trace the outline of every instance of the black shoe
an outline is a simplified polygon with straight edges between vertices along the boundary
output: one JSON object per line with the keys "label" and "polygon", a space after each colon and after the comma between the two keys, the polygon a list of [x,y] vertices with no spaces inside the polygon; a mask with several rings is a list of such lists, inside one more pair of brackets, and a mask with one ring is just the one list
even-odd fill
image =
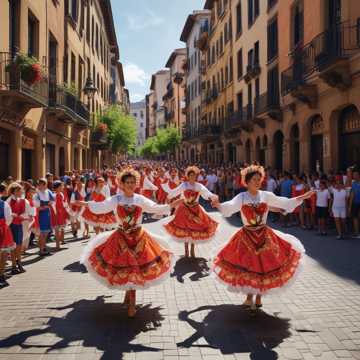
{"label": "black shoe", "polygon": [[12,267],[11,272],[12,275],[16,275],[21,273],[19,269],[16,267]]}
{"label": "black shoe", "polygon": [[46,249],[47,250],[41,251],[40,250],[39,255],[40,257],[49,256],[51,255],[50,251]]}
{"label": "black shoe", "polygon": [[0,276],[0,288],[3,288],[9,286],[9,284],[6,280],[4,275]]}
{"label": "black shoe", "polygon": [[26,272],[26,270],[25,270],[20,262],[17,262],[17,266],[18,270],[22,273]]}

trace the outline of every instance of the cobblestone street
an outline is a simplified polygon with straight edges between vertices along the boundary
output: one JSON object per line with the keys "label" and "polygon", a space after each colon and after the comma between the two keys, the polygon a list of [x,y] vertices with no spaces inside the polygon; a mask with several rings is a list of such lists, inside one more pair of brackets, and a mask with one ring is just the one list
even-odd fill
{"label": "cobblestone street", "polygon": [[[208,274],[209,259],[212,246],[208,245],[197,252],[202,258],[195,261],[188,261],[179,257],[172,277],[161,286],[138,293],[138,303],[142,305],[135,319],[128,320],[125,308],[121,305],[123,293],[106,289],[89,277],[84,268],[77,262],[86,241],[69,239],[65,250],[41,260],[35,255],[25,258],[27,273],[12,277],[9,281],[11,286],[0,291],[0,360],[75,359],[176,359],[180,358],[199,359],[302,359],[306,360],[360,359],[360,264],[359,260],[360,242],[354,239],[339,241],[334,236],[320,237],[296,228],[290,228],[290,232],[299,237],[305,246],[308,254],[306,267],[294,287],[282,296],[270,296],[264,299],[264,310],[253,316],[241,307],[243,296],[229,293]],[[182,255],[182,247],[176,244],[177,255]],[[238,218],[232,218],[233,225],[238,222]]]}

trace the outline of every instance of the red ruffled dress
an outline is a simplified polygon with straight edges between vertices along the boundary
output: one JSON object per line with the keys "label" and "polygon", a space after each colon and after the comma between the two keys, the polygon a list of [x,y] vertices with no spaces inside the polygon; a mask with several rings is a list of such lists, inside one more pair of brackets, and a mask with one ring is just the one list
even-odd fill
{"label": "red ruffled dress", "polygon": [[177,241],[198,244],[206,243],[214,237],[218,227],[218,223],[212,219],[198,202],[200,195],[206,200],[209,200],[217,195],[210,192],[206,187],[199,183],[192,184],[185,182],[173,190],[169,191],[168,195],[170,199],[182,195],[183,201],[177,208],[172,219],[163,226],[170,235],[172,239]]}
{"label": "red ruffled dress", "polygon": [[228,286],[229,291],[238,291],[248,294],[258,294],[262,295],[289,284],[297,274],[304,257],[305,251],[303,246],[299,240],[293,236],[272,229],[265,224],[270,206],[283,209],[288,212],[292,211],[302,203],[298,200],[279,197],[270,192],[260,191],[255,199],[247,192],[241,193],[232,200],[221,205],[220,210],[224,216],[229,216],[240,210],[244,226],[234,234],[228,243],[219,251],[214,260],[213,269],[218,280]]}
{"label": "red ruffled dress", "polygon": [[[94,227],[98,227],[104,229],[113,229],[116,224],[116,220],[114,212],[110,211],[106,213],[101,213],[97,214],[92,212],[90,208],[85,208],[80,217],[83,221],[89,225]],[[90,196],[90,200],[94,202],[103,202],[107,197],[105,193],[105,186],[101,192],[93,191]]]}
{"label": "red ruffled dress", "polygon": [[9,226],[12,221],[12,212],[10,206],[4,201],[0,199],[0,253],[3,252],[9,252],[15,249],[16,245],[13,239],[12,233],[9,227]]}
{"label": "red ruffled dress", "polygon": [[130,198],[120,194],[101,202],[89,202],[89,209],[96,214],[115,212],[118,223],[118,230],[97,235],[87,246],[81,258],[81,262],[86,266],[90,274],[106,286],[126,290],[142,289],[156,284],[171,272],[174,261],[174,255],[166,246],[161,244],[162,239],[146,231],[142,226],[142,212],[160,215],[167,215],[170,211],[169,205],[159,205],[141,195],[136,194]]}
{"label": "red ruffled dress", "polygon": [[162,179],[161,177],[156,177],[154,181],[154,185],[159,189],[156,192],[156,197],[157,203],[161,204],[165,204],[166,203],[167,195],[162,186],[164,184],[167,182],[166,179]]}
{"label": "red ruffled dress", "polygon": [[145,175],[143,179],[142,188],[142,195],[143,195],[148,198],[151,199],[153,198],[154,192],[158,190],[158,187],[153,184],[152,179]]}
{"label": "red ruffled dress", "polygon": [[69,215],[66,208],[67,204],[65,201],[65,197],[63,193],[61,192],[60,192],[55,194],[55,207],[56,211],[55,216],[55,227],[59,229],[63,229],[66,225],[69,219]]}
{"label": "red ruffled dress", "polygon": [[[292,186],[292,192],[291,196],[294,197],[296,197],[305,194],[305,186],[302,184],[295,184],[293,185]],[[293,212],[297,214],[300,212],[300,206],[298,206]]]}
{"label": "red ruffled dress", "polygon": [[79,201],[84,201],[86,196],[84,189],[83,188],[80,190],[76,190],[71,194],[70,201],[70,213],[72,221],[77,221],[82,211],[82,207],[75,205],[74,202]]}

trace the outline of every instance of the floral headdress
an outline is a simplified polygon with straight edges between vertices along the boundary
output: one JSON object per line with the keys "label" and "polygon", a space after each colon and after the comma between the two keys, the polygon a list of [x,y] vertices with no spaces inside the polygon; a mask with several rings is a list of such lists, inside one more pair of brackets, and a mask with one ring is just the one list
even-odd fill
{"label": "floral headdress", "polygon": [[241,179],[243,184],[246,185],[245,179],[247,174],[255,172],[260,174],[261,178],[261,181],[263,181],[265,177],[265,171],[263,167],[258,165],[251,165],[241,170]]}
{"label": "floral headdress", "polygon": [[201,174],[200,173],[200,171],[198,167],[194,166],[191,166],[187,167],[187,168],[185,172],[185,175],[188,179],[188,174],[192,172],[193,172],[197,175]]}
{"label": "floral headdress", "polygon": [[131,176],[135,178],[136,180],[136,184],[139,185],[140,183],[140,176],[139,172],[135,170],[131,167],[128,167],[119,172],[117,176],[120,182],[122,182],[122,178],[125,176]]}

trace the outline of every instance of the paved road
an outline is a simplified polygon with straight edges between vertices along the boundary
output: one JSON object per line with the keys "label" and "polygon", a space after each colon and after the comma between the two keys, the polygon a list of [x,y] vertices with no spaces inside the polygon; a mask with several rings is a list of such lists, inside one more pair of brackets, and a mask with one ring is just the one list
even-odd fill
{"label": "paved road", "polygon": [[[40,260],[34,255],[26,258],[27,273],[10,278],[10,287],[0,290],[0,360],[75,359],[193,359],[303,359],[307,360],[360,359],[360,240],[337,241],[334,236],[325,238],[295,228],[288,230],[300,238],[306,247],[308,255],[306,268],[293,288],[280,297],[272,296],[264,299],[264,311],[253,317],[241,307],[242,296],[228,293],[209,276],[207,260],[212,249],[211,245],[203,247],[199,253],[203,259],[188,262],[180,257],[171,278],[162,285],[138,294],[138,301],[143,305],[135,319],[127,320],[126,311],[121,305],[123,293],[106,289],[92,280],[77,261],[86,242],[82,240],[68,240],[67,249],[50,257]],[[175,245],[178,255],[182,254],[182,246]],[[230,221],[236,225],[239,220],[235,217]]]}

